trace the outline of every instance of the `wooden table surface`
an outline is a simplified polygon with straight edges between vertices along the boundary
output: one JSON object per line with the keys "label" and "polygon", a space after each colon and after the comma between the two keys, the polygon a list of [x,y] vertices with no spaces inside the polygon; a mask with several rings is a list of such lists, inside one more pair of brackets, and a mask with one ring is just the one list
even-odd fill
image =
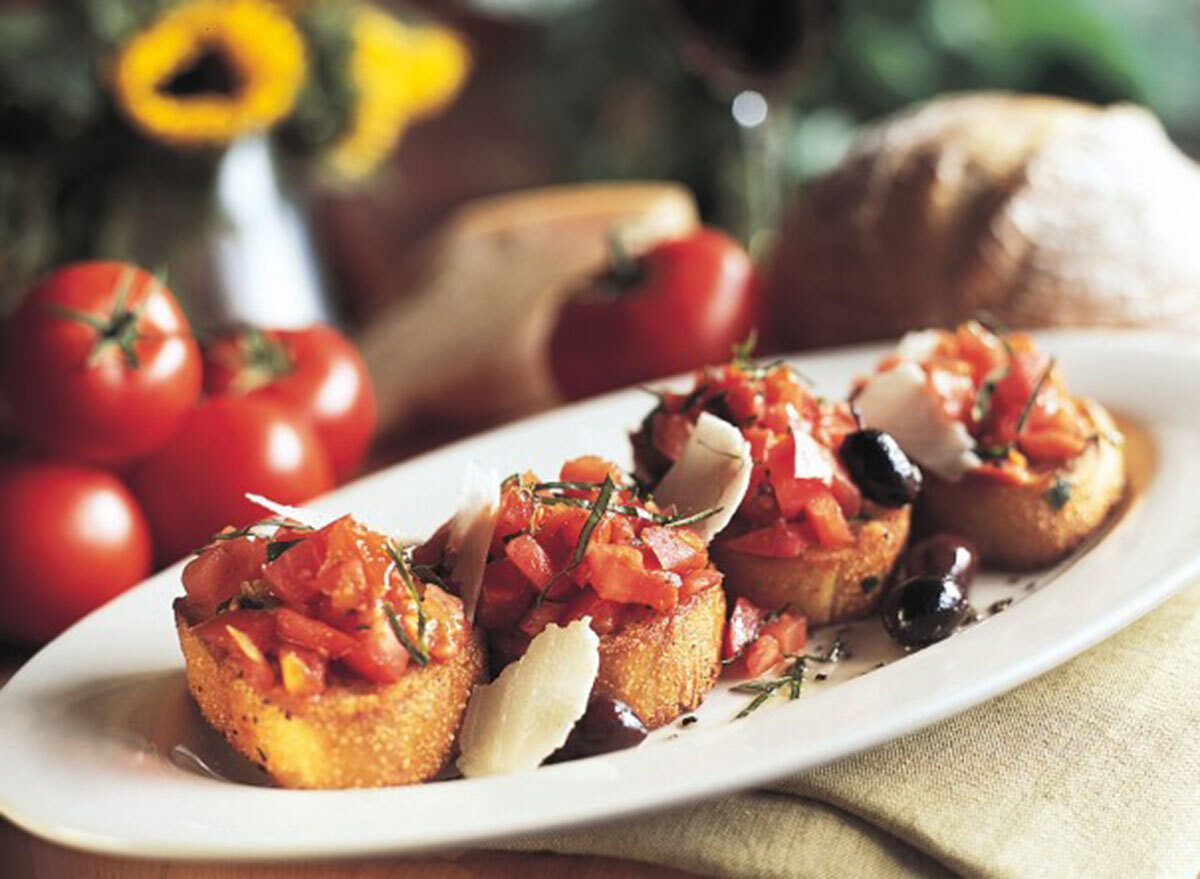
{"label": "wooden table surface", "polygon": [[[332,862],[229,864],[133,860],[80,852],[41,840],[0,818],[0,877],[15,879],[201,879],[385,879],[477,879],[543,879],[609,877],[616,879],[644,879],[648,877],[684,877],[685,873],[635,862],[588,856],[570,856],[545,853],[514,853],[479,850],[453,852],[415,857]],[[27,651],[0,646],[0,686],[7,681],[30,655]]]}

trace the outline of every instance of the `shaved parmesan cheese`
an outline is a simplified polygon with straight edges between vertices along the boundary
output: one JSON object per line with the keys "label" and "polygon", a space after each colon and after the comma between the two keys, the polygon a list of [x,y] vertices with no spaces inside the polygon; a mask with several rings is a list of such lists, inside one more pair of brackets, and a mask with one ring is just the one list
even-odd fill
{"label": "shaved parmesan cheese", "polygon": [[450,533],[447,544],[447,555],[451,559],[450,575],[459,586],[468,622],[472,621],[482,584],[487,557],[499,509],[499,494],[500,478],[494,471],[481,469],[474,461],[469,461],[464,472],[459,510],[450,522]]}
{"label": "shaved parmesan cheese", "polygon": [[900,340],[897,346],[896,352],[901,359],[917,363],[922,363],[933,357],[942,337],[942,331],[934,329],[927,329],[907,333]]}
{"label": "shaved parmesan cheese", "polygon": [[338,518],[338,516],[329,516],[307,508],[292,506],[278,503],[255,493],[245,493],[246,499],[284,519],[293,521],[316,530],[321,528]]}
{"label": "shaved parmesan cheese", "polygon": [[468,777],[532,770],[565,743],[576,722],[584,715],[599,668],[599,639],[586,618],[561,627],[550,624],[532,640],[524,656],[508,666],[492,684],[477,687],[469,700],[460,735],[461,753],[456,765]]}
{"label": "shaved parmesan cheese", "polygon": [[892,369],[872,376],[854,400],[864,425],[886,431],[893,436],[907,455],[942,478],[957,482],[964,474],[982,463],[974,451],[974,442],[964,425],[947,417],[934,396],[928,391],[924,371],[914,363],[904,362]]}
{"label": "shaved parmesan cheese", "polygon": [[822,446],[806,431],[800,429],[792,431],[795,445],[794,476],[798,479],[815,479],[827,485],[832,483],[834,472],[833,461],[830,452]]}
{"label": "shaved parmesan cheese", "polygon": [[705,411],[700,416],[681,455],[655,489],[654,497],[662,505],[674,505],[680,515],[691,515],[713,509],[720,511],[690,526],[708,541],[726,527],[735,514],[749,486],[752,464],[749,444],[736,427]]}

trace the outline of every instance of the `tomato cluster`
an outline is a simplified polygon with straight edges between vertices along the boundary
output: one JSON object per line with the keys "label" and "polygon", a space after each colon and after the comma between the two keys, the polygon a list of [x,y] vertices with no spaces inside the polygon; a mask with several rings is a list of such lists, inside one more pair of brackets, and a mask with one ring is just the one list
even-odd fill
{"label": "tomato cluster", "polygon": [[710,564],[704,540],[693,529],[670,525],[671,517],[652,502],[640,497],[614,464],[592,455],[565,462],[556,482],[539,483],[531,473],[505,481],[475,619],[491,632],[493,644],[504,658],[514,658],[549,623],[561,624],[587,616],[598,634],[605,635],[651,613],[669,613],[693,595],[721,584],[722,576]]}
{"label": "tomato cluster", "polygon": [[244,495],[254,491],[284,503],[299,503],[332,487],[358,467],[375,427],[375,398],[362,360],[347,339],[324,325],[298,331],[238,330],[213,339],[203,351],[172,292],[154,276],[125,262],[95,261],[65,266],[38,283],[4,324],[0,338],[0,396],[28,451],[0,464],[0,635],[36,644],[147,575],[154,560],[170,562],[200,545],[221,526],[246,524],[262,514]]}
{"label": "tomato cluster", "polygon": [[[986,458],[980,473],[1002,480],[1018,482],[1027,477],[1030,468],[1057,467],[1078,456],[1086,447],[1091,430],[1079,400],[1070,395],[1049,358],[1036,348],[1030,335],[1017,332],[1000,335],[977,321],[967,321],[953,330],[929,330],[930,342],[920,361],[930,393],[938,400],[947,417],[964,425]],[[877,371],[885,371],[899,363],[900,355],[891,355],[880,363]]]}
{"label": "tomato cluster", "polygon": [[843,547],[855,542],[850,522],[861,512],[862,493],[849,476],[837,453],[845,437],[857,427],[847,404],[822,399],[811,393],[792,369],[784,364],[764,368],[737,361],[698,372],[693,390],[686,394],[665,394],[633,439],[639,477],[653,486],[681,454],[699,414],[706,411],[737,425],[749,444],[754,465],[749,489],[730,528],[729,546],[756,555],[785,558],[798,557],[808,546]]}
{"label": "tomato cluster", "polygon": [[388,539],[345,516],[318,530],[282,526],[269,536],[230,530],[218,536],[182,571],[186,598],[177,606],[198,637],[234,661],[251,684],[265,690],[280,682],[289,693],[308,696],[324,691],[332,672],[383,685],[397,681],[412,664],[446,661],[459,653],[467,632],[461,601],[432,582],[423,582],[400,552]]}

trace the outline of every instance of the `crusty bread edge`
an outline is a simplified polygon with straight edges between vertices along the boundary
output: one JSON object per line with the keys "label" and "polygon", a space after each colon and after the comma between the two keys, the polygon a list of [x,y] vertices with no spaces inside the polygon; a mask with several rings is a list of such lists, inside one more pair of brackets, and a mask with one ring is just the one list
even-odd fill
{"label": "crusty bread edge", "polygon": [[188,687],[206,720],[240,753],[265,769],[277,784],[291,788],[363,788],[418,783],[434,777],[448,760],[470,693],[487,672],[483,637],[474,631],[459,654],[450,661],[410,670],[396,683],[385,687],[332,688],[317,697],[294,697],[279,686],[262,693],[245,681],[234,664],[220,659],[193,633],[177,606],[175,614],[177,630],[185,659]]}

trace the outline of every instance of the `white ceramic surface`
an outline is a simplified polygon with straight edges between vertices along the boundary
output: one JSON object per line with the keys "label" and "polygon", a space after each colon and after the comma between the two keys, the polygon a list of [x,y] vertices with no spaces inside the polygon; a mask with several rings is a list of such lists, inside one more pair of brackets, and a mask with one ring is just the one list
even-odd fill
{"label": "white ceramic surface", "polygon": [[[1099,541],[1059,569],[1020,579],[990,574],[978,580],[971,599],[987,618],[939,644],[906,657],[891,647],[876,620],[859,622],[845,635],[855,655],[837,666],[814,668],[802,699],[774,701],[742,721],[733,717],[749,698],[719,687],[687,729],[673,724],[636,749],[516,775],[366,791],[292,791],[270,788],[204,726],[186,693],[169,603],[180,591],[178,565],[155,576],[77,624],[34,657],[0,692],[0,814],[36,834],[75,847],[126,855],[184,858],[292,858],[397,852],[468,843],[622,815],[749,786],[884,742],[988,699],[1066,660],[1132,621],[1200,574],[1200,347],[1192,340],[1163,335],[1074,332],[1043,335],[1044,348],[1057,355],[1072,387],[1098,398],[1135,427],[1136,445],[1149,444],[1154,459],[1139,490]],[[591,451],[628,461],[626,429],[636,425],[653,400],[635,389],[553,412],[448,447],[356,482],[314,505],[329,512],[348,511],[401,535],[425,534],[453,509],[462,465],[472,458],[503,473],[530,467],[552,474],[564,457]],[[838,394],[882,352],[878,347],[799,356],[794,362],[828,394]],[[1014,601],[1004,612],[988,616],[985,608],[1003,597]],[[835,633],[817,631],[813,648],[827,647]]]}

